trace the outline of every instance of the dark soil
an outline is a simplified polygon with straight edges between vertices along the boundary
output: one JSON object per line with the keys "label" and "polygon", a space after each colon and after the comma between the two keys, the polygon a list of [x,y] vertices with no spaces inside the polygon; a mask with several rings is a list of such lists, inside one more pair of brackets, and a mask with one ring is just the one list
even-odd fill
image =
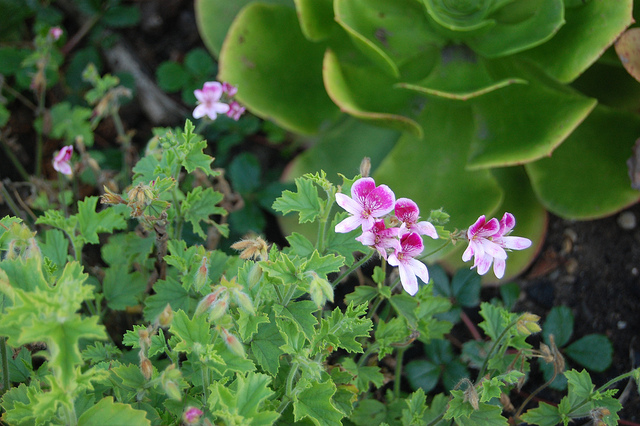
{"label": "dark soil", "polygon": [[[601,333],[609,337],[614,347],[613,365],[605,372],[591,374],[597,387],[612,378],[640,365],[640,343],[636,339],[640,326],[640,228],[635,223],[620,225],[621,214],[605,219],[577,222],[550,216],[548,236],[540,255],[523,278],[517,280],[523,290],[516,311],[528,311],[544,317],[553,306],[563,305],[571,308],[576,320],[572,341],[591,333]],[[166,60],[182,60],[185,53],[196,47],[204,47],[197,32],[192,0],[149,0],[135,3],[141,8],[142,20],[139,26],[118,31],[144,64],[152,80],[155,80],[154,71],[160,63]],[[28,111],[18,110],[11,130],[20,141],[16,148],[16,152],[30,172],[34,136],[26,122],[30,119]],[[143,113],[139,103],[135,100],[126,109],[124,120],[127,128],[137,130],[134,142],[140,150],[151,136],[151,130],[154,126]],[[629,422],[640,422],[640,397],[633,389],[625,400],[621,418]],[[98,147],[117,147],[113,130],[106,121],[95,142]],[[622,221],[633,222],[640,221],[640,204],[627,209]],[[19,179],[7,161],[0,159],[1,174],[15,181]],[[530,392],[543,382],[541,375],[537,374],[535,368],[526,387]],[[71,36],[82,24],[69,17],[64,26]],[[557,403],[562,393],[544,392],[539,395],[541,399]],[[271,167],[275,156],[280,163],[283,154],[269,150],[270,159],[262,157]],[[483,298],[489,299],[497,295],[497,289],[488,288],[483,291]],[[50,154],[58,147],[57,141],[51,141],[45,151]],[[181,102],[178,95],[171,95],[177,103]],[[626,386],[626,382],[617,385],[621,390]]]}

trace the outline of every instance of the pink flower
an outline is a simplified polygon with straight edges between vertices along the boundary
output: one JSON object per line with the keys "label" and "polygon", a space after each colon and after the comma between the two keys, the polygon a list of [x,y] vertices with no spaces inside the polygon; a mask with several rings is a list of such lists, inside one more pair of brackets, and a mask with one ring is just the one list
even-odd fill
{"label": "pink flower", "polygon": [[376,219],[381,217],[393,210],[395,199],[395,195],[387,185],[381,185],[376,188],[374,179],[368,177],[359,179],[352,184],[351,191],[351,198],[341,193],[336,193],[336,203],[352,215],[336,225],[335,232],[342,233],[347,233],[361,226],[364,232],[369,231],[374,225]]}
{"label": "pink flower", "polygon": [[439,239],[438,235],[434,225],[427,221],[418,222],[419,216],[419,209],[417,205],[413,200],[406,198],[401,198],[396,201],[395,208],[395,212],[396,218],[402,222],[401,233],[410,232],[414,232],[420,235],[427,235],[434,239]]}
{"label": "pink flower", "polygon": [[402,236],[400,241],[401,249],[396,251],[388,257],[388,263],[393,266],[398,266],[400,275],[400,279],[404,290],[412,296],[416,294],[418,290],[418,284],[416,276],[428,284],[429,278],[428,270],[425,264],[413,258],[422,253],[424,248],[422,238],[416,233],[411,232]]}
{"label": "pink flower", "polygon": [[400,228],[387,228],[383,220],[377,220],[369,231],[365,231],[362,235],[356,238],[356,240],[361,242],[363,245],[370,246],[376,249],[383,258],[387,260],[387,249],[391,248],[397,251],[401,250],[400,240],[398,239]]}
{"label": "pink flower", "polygon": [[222,84],[222,88],[223,92],[227,94],[228,97],[232,97],[236,95],[238,88],[226,82],[223,82]]}
{"label": "pink flower", "polygon": [[232,101],[229,106],[230,107],[229,111],[226,112],[227,116],[235,120],[236,121],[238,121],[241,115],[245,112],[245,108],[235,101]]}
{"label": "pink flower", "polygon": [[193,424],[199,421],[200,417],[203,415],[203,411],[200,410],[194,407],[188,407],[184,414],[183,415],[183,420],[184,420],[186,424]]}
{"label": "pink flower", "polygon": [[73,146],[69,145],[62,148],[55,156],[53,160],[53,166],[55,170],[63,174],[68,175],[72,175],[72,170],[70,165],[70,161],[73,151]]}
{"label": "pink flower", "polygon": [[206,114],[211,120],[215,120],[218,114],[224,114],[228,112],[230,108],[229,105],[220,101],[223,94],[223,85],[215,80],[214,82],[205,82],[202,90],[198,89],[193,92],[198,101],[198,104],[194,110],[193,113],[194,118],[203,118]]}
{"label": "pink flower", "polygon": [[483,275],[487,273],[493,262],[493,269],[495,276],[499,279],[503,277],[505,271],[507,254],[505,250],[520,250],[528,248],[532,243],[528,238],[508,236],[515,225],[515,219],[513,215],[507,212],[500,221],[494,218],[487,222],[484,215],[480,216],[478,220],[467,230],[467,237],[469,240],[469,245],[462,256],[462,260],[466,262],[474,256],[474,264],[472,268],[477,267],[478,274]]}
{"label": "pink flower", "polygon": [[63,30],[59,27],[53,27],[49,29],[49,35],[54,39],[52,40],[56,41],[60,38],[63,33]]}

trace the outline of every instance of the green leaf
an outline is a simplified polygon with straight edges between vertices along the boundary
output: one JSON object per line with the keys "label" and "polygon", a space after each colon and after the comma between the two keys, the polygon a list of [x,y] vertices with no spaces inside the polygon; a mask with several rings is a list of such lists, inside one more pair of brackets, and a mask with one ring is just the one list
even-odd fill
{"label": "green leaf", "polygon": [[202,222],[210,224],[215,223],[208,217],[212,215],[227,215],[227,211],[223,208],[216,205],[223,200],[223,195],[212,188],[203,189],[203,187],[199,186],[188,193],[182,204],[182,208],[185,220],[191,224],[195,233],[202,238],[206,240],[206,235],[200,224]]}
{"label": "green leaf", "polygon": [[331,345],[335,347],[340,347],[351,353],[358,352],[363,352],[361,343],[357,339],[361,337],[368,337],[373,324],[369,318],[361,318],[366,315],[366,305],[355,305],[351,302],[344,313],[339,308],[335,308],[330,316],[321,320],[321,327],[318,333],[315,337],[316,341],[324,341],[326,345]]}
{"label": "green leaf", "polygon": [[93,131],[90,123],[90,119],[92,115],[92,109],[76,106],[72,106],[67,102],[61,102],[53,106],[50,111],[52,126],[50,134],[53,138],[61,138],[65,140],[65,144],[69,145],[75,143],[76,137],[81,137],[86,146],[91,147],[94,141]]}
{"label": "green leaf", "polygon": [[494,342],[498,340],[498,338],[505,329],[508,324],[505,317],[505,310],[486,302],[481,303],[480,315],[485,319],[479,325]]}
{"label": "green leaf", "polygon": [[188,312],[194,312],[196,301],[191,298],[187,290],[178,282],[173,278],[167,276],[167,280],[158,280],[154,285],[155,294],[147,298],[145,302],[144,316],[147,321],[154,321],[157,317],[165,308],[169,303],[174,311],[182,310]]}
{"label": "green leaf", "polygon": [[125,206],[117,206],[111,207],[96,213],[98,197],[92,196],[78,202],[78,226],[79,238],[88,243],[95,244],[99,243],[98,233],[110,233],[117,229],[125,229],[127,225],[124,216]]}
{"label": "green leaf", "polygon": [[[207,146],[207,142],[203,140],[195,142],[190,141],[188,146],[189,150],[186,154],[182,163],[183,167],[190,173],[197,169],[201,170],[208,176],[216,176],[218,173],[211,168],[211,164],[214,159],[210,156],[204,153],[203,151]],[[191,134],[189,131],[187,124],[185,124],[185,136],[183,138],[188,139]],[[188,120],[187,123],[191,123]]]}
{"label": "green leaf", "polygon": [[405,368],[406,370],[406,374],[412,389],[421,389],[427,393],[434,389],[438,382],[440,377],[440,366],[432,362],[425,360],[415,360],[408,363]]}
{"label": "green leaf", "polygon": [[358,305],[369,302],[375,298],[379,293],[377,288],[370,286],[361,285],[354,288],[353,292],[346,295],[345,300],[346,303],[352,303]]}
{"label": "green leaf", "polygon": [[502,408],[498,406],[480,402],[479,407],[476,411],[468,401],[464,401],[464,391],[455,390],[451,392],[453,398],[449,403],[449,407],[444,416],[446,420],[455,419],[456,424],[463,426],[472,426],[499,425],[508,425],[507,419],[502,416]]}
{"label": "green leaf", "polygon": [[179,310],[174,313],[173,320],[169,331],[177,337],[180,341],[172,348],[177,352],[185,352],[190,353],[202,351],[206,345],[210,345],[212,338],[210,324],[208,323],[206,315],[195,316],[191,321],[183,310]]}
{"label": "green leaf", "polygon": [[389,300],[391,304],[394,308],[398,315],[402,315],[407,321],[409,325],[413,328],[417,327],[418,317],[417,319],[416,312],[419,304],[416,299],[404,292],[397,295],[393,295]]}
{"label": "green leaf", "polygon": [[330,254],[322,256],[316,251],[309,257],[305,267],[305,272],[314,272],[325,279],[328,274],[339,271],[341,267],[345,265],[344,257]]}
{"label": "green leaf", "polygon": [[532,186],[541,203],[550,211],[562,217],[587,220],[610,215],[636,202],[640,194],[630,186],[628,172],[624,165],[631,154],[631,148],[640,133],[640,119],[636,115],[598,106],[589,116],[550,157],[525,165]]}
{"label": "green leaf", "polygon": [[358,366],[352,358],[344,358],[341,362],[341,367],[352,375],[356,386],[360,392],[365,392],[369,390],[370,384],[372,384],[376,387],[382,387],[384,380],[384,376],[380,370],[380,368],[376,366]]}
{"label": "green leaf", "polygon": [[[325,49],[323,44],[309,42],[302,34],[295,11],[289,7],[264,4],[253,2],[239,13],[230,29],[220,54],[218,78],[239,87],[236,98],[257,116],[270,119],[286,129],[299,133],[308,134],[316,132],[321,125],[336,118],[340,111],[331,101],[325,90],[322,77],[322,60]],[[299,105],[308,105],[310,108],[299,108]],[[283,31],[288,36],[282,37]]]}
{"label": "green leaf", "polygon": [[125,424],[148,425],[152,424],[146,417],[146,412],[141,410],[137,410],[128,404],[114,402],[112,396],[106,396],[95,405],[83,413],[78,419],[78,426],[96,426],[108,424]]}
{"label": "green leaf", "polygon": [[523,57],[533,60],[550,75],[564,83],[571,82],[599,58],[602,54],[633,21],[632,12],[633,0],[621,0],[613,3],[597,1],[587,1],[574,8],[566,9],[565,14],[566,23],[552,39],[541,45],[520,54]]}
{"label": "green leaf", "polygon": [[[368,249],[354,238],[359,237],[360,229],[355,229],[348,233],[343,233],[329,232],[326,241],[326,251],[335,253],[344,257],[347,264],[353,264],[355,260],[353,253],[358,252],[365,253]],[[335,215],[334,219],[331,223],[329,229],[334,231],[336,224],[349,215],[345,212],[343,212]]]}
{"label": "green leaf", "polygon": [[298,178],[294,180],[298,192],[284,191],[281,197],[277,198],[272,207],[275,210],[287,214],[294,211],[299,213],[299,223],[312,222],[317,218],[320,212],[320,205],[317,188],[311,180],[304,178]]}
{"label": "green leaf", "polygon": [[306,417],[310,420],[317,426],[332,426],[341,424],[341,420],[343,415],[335,406],[332,401],[332,397],[336,391],[335,385],[330,381],[322,383],[313,383],[294,397],[294,412],[295,420],[299,421]]}
{"label": "green leaf", "polygon": [[67,261],[68,257],[68,253],[69,241],[64,234],[64,233],[56,229],[51,230],[45,230],[42,234],[45,240],[38,243],[43,255],[47,257],[61,269],[63,268]]}
{"label": "green leaf", "polygon": [[248,153],[241,153],[233,159],[227,168],[227,174],[231,183],[235,191],[244,194],[250,193],[261,187],[261,167],[259,162],[255,155]]}
{"label": "green leaf", "polygon": [[290,303],[285,307],[278,305],[274,305],[272,308],[277,318],[282,318],[287,320],[296,326],[298,332],[302,332],[307,339],[311,341],[315,333],[315,327],[318,321],[314,314],[318,309],[314,302],[309,300],[304,300]]}
{"label": "green leaf", "polygon": [[297,232],[293,232],[292,234],[286,237],[292,254],[298,256],[303,257],[307,257],[311,255],[315,250],[313,243],[303,235]]}
{"label": "green leaf", "polygon": [[[375,125],[384,126],[396,130],[408,132],[419,138],[423,136],[423,130],[419,124],[411,118],[407,117],[406,105],[411,103],[414,93],[394,88],[395,79],[388,76],[374,66],[356,66],[346,63],[341,63],[336,52],[327,48],[322,66],[327,93],[333,101],[343,111],[357,118]],[[377,87],[376,91],[367,90],[373,86]]]}
{"label": "green leaf", "polygon": [[311,0],[296,0],[295,2],[301,29],[306,38],[311,41],[320,41],[330,36],[333,26],[335,25],[333,13],[333,0],[323,0],[319,1]]}
{"label": "green leaf", "polygon": [[234,423],[241,419],[246,420],[242,423],[250,424],[263,425],[273,424],[279,416],[277,412],[263,409],[265,401],[275,393],[268,387],[272,379],[268,376],[264,374],[249,372],[246,376],[242,374],[238,374],[234,383],[231,388],[226,388],[220,383],[213,384],[210,388],[212,392],[210,400],[210,407],[214,414],[224,419],[228,419]]}
{"label": "green leaf", "polygon": [[257,332],[260,324],[269,322],[267,315],[263,313],[252,314],[244,310],[238,310],[238,317],[236,320],[238,327],[238,331],[242,340],[246,342]]}
{"label": "green leaf", "polygon": [[184,68],[177,62],[166,61],[161,63],[156,70],[156,77],[159,87],[168,92],[175,92],[181,89],[185,85],[188,80],[188,76],[186,73]]}
{"label": "green leaf", "polygon": [[201,48],[194,48],[186,54],[184,63],[186,68],[193,76],[209,77],[216,72],[216,66],[210,54],[205,50]]}
{"label": "green leaf", "polygon": [[251,348],[257,362],[264,370],[273,376],[277,374],[280,363],[279,358],[283,351],[279,348],[285,343],[275,323],[275,316],[272,312],[269,316],[269,322],[258,325],[258,332],[251,342]]}
{"label": "green leaf", "polygon": [[105,270],[105,275],[103,281],[103,292],[109,308],[116,310],[123,310],[130,306],[134,306],[138,304],[139,300],[146,288],[147,284],[147,279],[139,272],[129,273],[126,268],[118,267],[112,267]]}
{"label": "green leaf", "polygon": [[562,347],[567,344],[570,339],[573,332],[574,322],[574,318],[570,308],[563,306],[556,306],[551,309],[543,325],[543,334],[545,343],[550,344],[549,335],[553,335],[557,346]]}
{"label": "green leaf", "polygon": [[468,269],[461,269],[457,271],[452,280],[451,285],[453,295],[459,304],[466,307],[473,307],[479,305],[479,300],[481,285],[481,278],[476,271]]}
{"label": "green leaf", "polygon": [[121,5],[116,5],[108,8],[104,13],[101,18],[106,25],[117,28],[133,26],[139,22],[140,18],[140,11],[138,7]]}
{"label": "green leaf", "polygon": [[528,409],[521,417],[522,420],[528,423],[535,424],[542,426],[557,426],[562,420],[557,407],[551,405],[540,401],[540,405],[536,408]]}
{"label": "green leaf", "polygon": [[349,419],[359,426],[374,425],[383,425],[387,417],[387,406],[378,400],[372,399],[364,399],[359,402]]}
{"label": "green leaf", "polygon": [[589,334],[572,343],[564,349],[566,355],[581,365],[592,371],[598,372],[602,372],[611,366],[613,353],[613,347],[611,342],[605,335],[599,334]]}

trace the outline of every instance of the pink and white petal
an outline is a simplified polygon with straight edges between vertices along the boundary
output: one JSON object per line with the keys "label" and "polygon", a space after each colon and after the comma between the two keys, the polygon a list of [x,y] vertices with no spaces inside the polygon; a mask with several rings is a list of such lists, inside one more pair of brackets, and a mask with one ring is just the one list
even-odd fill
{"label": "pink and white petal", "polygon": [[340,193],[336,193],[336,203],[341,207],[351,214],[359,216],[362,214],[363,210],[362,206],[358,202],[344,194]]}
{"label": "pink and white petal", "polygon": [[496,241],[496,243],[500,244],[502,247],[513,250],[522,250],[527,248],[531,246],[532,242],[528,239],[523,237],[509,236],[505,236],[507,237],[503,237]]}
{"label": "pink and white petal", "polygon": [[358,237],[354,238],[363,244],[363,245],[368,246],[374,246],[376,242],[376,236],[373,232],[367,231],[369,232],[363,232],[363,234]]}
{"label": "pink and white petal", "polygon": [[416,224],[416,231],[421,235],[426,235],[434,239],[438,239],[439,237],[436,229],[434,225],[431,223],[427,221],[422,221]]}
{"label": "pink and white petal", "polygon": [[462,256],[463,263],[468,261],[474,256],[475,252],[474,247],[476,245],[470,242],[468,246],[464,252]]}
{"label": "pink and white petal", "polygon": [[479,230],[476,236],[481,237],[488,237],[493,236],[500,231],[500,222],[496,218],[492,218],[490,221],[486,222],[484,226]]}
{"label": "pink and white petal", "polygon": [[204,117],[207,113],[207,109],[205,105],[203,104],[199,104],[201,105],[197,105],[193,112],[193,117],[197,119]]}
{"label": "pink and white petal", "polygon": [[506,266],[506,261],[502,259],[494,259],[493,271],[494,271],[495,276],[499,279],[501,279],[504,275],[505,270]]}
{"label": "pink and white petal", "polygon": [[486,255],[481,257],[477,255],[476,254],[474,266],[478,267],[477,268],[477,273],[480,275],[485,275],[489,270],[491,266],[493,259],[492,257]]}
{"label": "pink and white petal", "polygon": [[357,180],[352,185],[351,190],[352,198],[357,199],[363,200],[367,197],[369,193],[375,189],[375,183],[374,179],[369,177],[365,177]]}
{"label": "pink and white petal", "polygon": [[399,268],[399,272],[401,283],[405,291],[412,296],[416,294],[418,290],[418,284],[417,279],[412,270],[405,265],[401,263],[398,267]]}
{"label": "pink and white petal", "polygon": [[357,216],[349,216],[335,226],[335,232],[340,233],[347,233],[359,227],[362,223],[362,219]]}
{"label": "pink and white petal", "polygon": [[223,93],[223,89],[222,84],[216,81],[212,81],[214,82],[208,82],[204,83],[203,88],[202,90],[209,96],[215,97],[216,99],[220,99]]}
{"label": "pink and white petal", "polygon": [[219,114],[225,114],[230,110],[230,106],[228,104],[224,103],[216,102],[215,104],[214,102],[213,109],[214,111]]}
{"label": "pink and white petal", "polygon": [[369,208],[370,214],[375,217],[380,217],[392,211],[395,203],[395,195],[387,185],[380,185],[368,194],[366,201],[366,204]]}
{"label": "pink and white petal", "polygon": [[207,98],[205,94],[202,90],[198,89],[197,89],[195,90],[194,91],[194,95],[196,98],[198,102],[203,103],[205,102]]}
{"label": "pink and white petal", "polygon": [[400,264],[400,262],[398,258],[396,253],[391,253],[393,254],[390,254],[387,260],[388,263],[392,266],[399,266]]}
{"label": "pink and white petal", "polygon": [[486,222],[486,220],[485,215],[481,215],[474,224],[469,227],[467,231],[467,236],[470,241],[474,236],[476,236],[481,229],[482,229]]}
{"label": "pink and white petal", "polygon": [[413,200],[406,198],[401,198],[396,201],[394,211],[397,218],[402,222],[415,223],[419,216],[419,210],[417,204]]}
{"label": "pink and white petal", "polygon": [[417,276],[425,283],[429,283],[429,275],[427,267],[425,264],[416,259],[409,259],[405,262],[410,268],[416,276]]}
{"label": "pink and white petal", "polygon": [[510,232],[514,227],[516,223],[515,218],[511,213],[505,212],[500,222],[501,227],[500,231],[500,235],[504,235]]}
{"label": "pink and white petal", "polygon": [[478,242],[482,249],[485,254],[491,257],[502,259],[506,259],[507,255],[505,251],[501,246],[494,242],[490,241],[486,239],[480,239]]}
{"label": "pink and white petal", "polygon": [[374,217],[370,216],[366,216],[368,217],[360,217],[359,219],[361,222],[363,232],[364,231],[370,231],[374,226],[376,221],[375,221]]}
{"label": "pink and white petal", "polygon": [[403,236],[400,241],[402,248],[403,253],[408,256],[412,257],[416,257],[417,255],[421,254],[424,249],[424,245],[422,239],[418,234],[414,233],[410,233]]}

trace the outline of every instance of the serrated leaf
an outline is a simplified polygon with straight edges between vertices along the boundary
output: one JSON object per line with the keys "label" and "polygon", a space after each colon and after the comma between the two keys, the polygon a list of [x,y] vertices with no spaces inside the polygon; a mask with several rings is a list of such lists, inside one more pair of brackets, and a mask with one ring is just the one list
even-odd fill
{"label": "serrated leaf", "polygon": [[353,292],[346,295],[345,300],[346,303],[352,303],[358,305],[369,302],[375,298],[378,294],[378,291],[376,287],[362,285],[355,287]]}
{"label": "serrated leaf", "polygon": [[342,368],[351,374],[356,385],[356,386],[360,392],[367,392],[371,383],[376,387],[381,387],[384,381],[384,377],[378,366],[358,366],[352,358],[344,358],[341,362]]}
{"label": "serrated leaf", "polygon": [[207,320],[206,315],[197,316],[190,320],[182,309],[174,312],[173,320],[169,331],[175,335],[181,341],[173,347],[176,352],[184,352],[191,353],[195,351],[200,350],[212,342],[212,337],[210,325]]}
{"label": "serrated leaf", "polygon": [[479,325],[492,340],[496,341],[505,328],[507,324],[505,321],[503,314],[504,310],[489,303],[483,302],[481,305],[480,315],[485,319]]}
{"label": "serrated leaf", "polygon": [[408,363],[405,368],[407,377],[412,388],[413,389],[420,389],[427,393],[434,389],[438,382],[440,377],[440,366],[427,360],[415,360]]}
{"label": "serrated leaf", "polygon": [[325,278],[327,274],[334,272],[338,272],[345,263],[344,261],[344,257],[331,254],[322,257],[316,250],[308,259],[305,265],[305,272],[312,271]]}
{"label": "serrated leaf", "polygon": [[332,426],[341,424],[341,420],[343,415],[334,405],[332,401],[332,397],[336,391],[335,385],[330,381],[322,383],[313,383],[294,397],[294,412],[295,420],[299,421],[306,417],[313,422],[316,426]]}
{"label": "serrated leaf", "polygon": [[311,341],[315,333],[315,327],[318,321],[314,314],[318,309],[315,303],[309,300],[304,300],[302,301],[289,303],[286,307],[279,305],[274,305],[273,310],[277,318],[287,319],[296,325],[298,332],[302,332],[309,341]]}
{"label": "serrated leaf", "polygon": [[107,395],[94,406],[83,413],[78,419],[78,426],[100,426],[108,424],[133,424],[142,426],[147,425],[151,426],[151,422],[146,418],[146,412],[141,410],[137,410],[128,404],[118,403],[113,401],[113,397]]}
{"label": "serrated leaf", "polygon": [[148,297],[145,301],[145,307],[143,311],[145,319],[149,321],[154,321],[157,317],[165,308],[169,303],[174,311],[181,310],[191,312],[195,309],[196,301],[190,297],[188,291],[178,282],[173,278],[167,276],[167,279],[158,281],[154,285],[155,294]]}
{"label": "serrated leaf", "polygon": [[326,344],[340,347],[351,353],[356,352],[362,352],[362,346],[358,338],[361,337],[368,337],[372,326],[371,320],[367,318],[362,318],[366,313],[366,305],[354,305],[352,302],[347,308],[345,314],[339,308],[335,308],[330,316],[321,320],[321,327],[315,338],[317,340],[324,340]]}
{"label": "serrated leaf", "polygon": [[99,212],[96,212],[98,197],[87,197],[78,203],[78,214],[77,214],[79,238],[85,242],[95,244],[99,243],[98,234],[99,232],[109,233],[117,229],[122,229],[126,228],[127,224],[123,214],[123,206],[116,206],[108,208]]}
{"label": "serrated leaf", "polygon": [[286,237],[287,242],[288,241],[291,252],[291,254],[296,255],[302,257],[307,257],[312,254],[316,250],[312,242],[307,238],[303,235],[297,232],[293,232],[292,234]]}
{"label": "serrated leaf", "polygon": [[246,342],[256,333],[257,333],[259,325],[263,323],[268,323],[269,319],[265,313],[260,312],[256,314],[252,314],[244,310],[238,310],[238,317],[236,320],[238,327],[238,331],[242,340]]}
{"label": "serrated leaf", "polygon": [[528,423],[535,424],[541,426],[555,426],[559,424],[562,419],[558,411],[558,408],[549,404],[540,401],[540,405],[536,408],[528,409],[521,417],[522,420]]}
{"label": "serrated leaf", "polygon": [[45,230],[42,234],[45,240],[38,243],[43,255],[49,258],[61,270],[67,262],[68,254],[69,241],[64,234],[64,233],[57,229],[50,230]]}
{"label": "serrated leaf", "polygon": [[451,282],[452,293],[460,305],[468,307],[478,306],[481,286],[481,278],[475,270],[465,269],[460,269],[455,274]]}
{"label": "serrated leaf", "polygon": [[275,323],[275,316],[272,312],[269,316],[269,322],[258,325],[258,332],[251,342],[251,349],[259,365],[266,371],[273,376],[277,374],[279,366],[279,357],[283,353],[280,347],[285,343]]}
{"label": "serrated leaf", "polygon": [[581,365],[592,371],[598,372],[602,372],[611,366],[613,353],[613,347],[611,342],[605,335],[597,334],[589,334],[574,342],[564,349],[566,355]]}
{"label": "serrated leaf", "polygon": [[208,217],[212,215],[226,215],[227,213],[225,209],[216,205],[223,200],[223,195],[212,188],[203,189],[201,186],[195,188],[187,194],[186,198],[181,205],[184,212],[184,217],[187,222],[191,223],[194,232],[203,239],[206,239],[206,235],[199,222],[204,222],[213,225],[213,221]]}
{"label": "serrated leaf", "polygon": [[187,153],[182,163],[183,166],[189,174],[199,168],[208,176],[214,176],[218,174],[210,167],[214,159],[203,152],[207,145],[207,141],[192,142],[191,148]]}
{"label": "serrated leaf", "polygon": [[281,197],[277,198],[272,207],[275,210],[287,214],[291,212],[299,212],[299,223],[313,222],[320,213],[320,205],[317,188],[313,182],[307,179],[302,178],[298,178],[294,180],[298,192],[284,191]]}
{"label": "serrated leaf", "polygon": [[241,418],[246,424],[265,425],[272,424],[279,417],[279,413],[269,410],[263,410],[264,402],[275,393],[268,386],[272,380],[268,375],[257,373],[249,372],[246,376],[242,374],[237,374],[233,388],[225,388],[222,384],[218,383],[211,386],[212,396],[210,400],[210,408],[216,415],[224,419],[233,419],[234,424]]}
{"label": "serrated leaf", "polygon": [[[326,251],[335,253],[344,257],[347,264],[353,264],[355,260],[353,253],[356,252],[366,253],[370,249],[355,239],[360,235],[360,229],[356,229],[348,233],[344,233],[328,232],[326,243]],[[334,230],[336,225],[349,215],[345,212],[336,214],[328,229]]]}
{"label": "serrated leaf", "polygon": [[147,281],[143,275],[139,272],[128,273],[127,270],[121,267],[113,267],[105,270],[105,274],[103,282],[103,292],[109,308],[116,310],[123,310],[130,306],[137,305],[139,300],[147,285]]}

